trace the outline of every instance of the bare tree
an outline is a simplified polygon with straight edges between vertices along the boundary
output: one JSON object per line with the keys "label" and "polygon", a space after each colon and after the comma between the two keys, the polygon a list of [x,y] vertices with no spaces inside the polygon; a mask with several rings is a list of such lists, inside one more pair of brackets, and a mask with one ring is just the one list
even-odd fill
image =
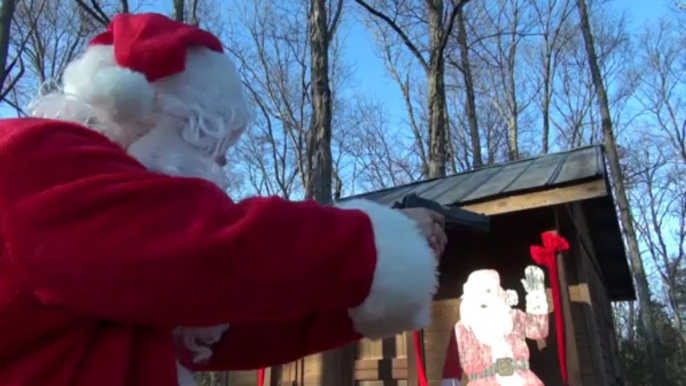
{"label": "bare tree", "polygon": [[481,137],[478,124],[475,89],[474,81],[472,71],[472,66],[470,62],[470,49],[466,26],[466,22],[463,8],[459,8],[456,17],[457,29],[456,40],[459,50],[459,63],[448,58],[447,63],[458,69],[462,76],[465,91],[464,100],[464,110],[468,125],[469,143],[472,153],[472,168],[480,168],[483,164],[483,160],[481,152]]}
{"label": "bare tree", "polygon": [[7,68],[8,55],[10,50],[10,38],[11,26],[16,6],[16,0],[10,0],[0,2],[0,80],[3,87],[0,95],[0,99],[4,99],[4,98],[8,91],[5,85],[5,81],[11,71],[11,67]]}
{"label": "bare tree", "polygon": [[[14,20],[15,19],[16,3],[18,3],[14,0],[0,2],[0,101],[3,101],[14,107],[18,114],[21,115],[21,109],[17,104],[12,102],[8,96],[10,94],[15,95],[17,90],[14,89],[25,73],[25,68],[22,56],[26,47],[28,40],[26,36],[35,31],[36,23],[26,25],[24,31],[26,34],[20,39],[12,39],[12,32],[17,30]],[[28,3],[32,6],[34,1]],[[42,7],[37,10],[42,12]],[[9,56],[14,56],[11,60]]]}
{"label": "bare tree", "polygon": [[649,128],[656,129],[653,133],[662,138],[675,157],[686,166],[686,129],[682,112],[686,107],[686,99],[683,95],[686,89],[683,85],[686,81],[686,64],[682,59],[683,52],[686,47],[686,39],[678,32],[674,23],[662,18],[656,25],[646,25],[643,33],[639,38],[639,62],[640,84],[637,91],[636,100],[642,105],[644,114],[648,114],[650,121],[654,124]]}
{"label": "bare tree", "polygon": [[519,68],[518,61],[521,56],[519,49],[524,39],[534,33],[529,4],[521,0],[508,0],[500,3],[496,8],[487,3],[479,3],[477,9],[482,20],[479,26],[481,36],[476,40],[475,54],[488,75],[489,98],[507,128],[507,152],[509,161],[519,159],[520,145],[521,115],[533,100],[534,93],[525,91],[525,83],[517,80],[519,76]]}
{"label": "bare tree", "polygon": [[636,164],[634,168],[637,172],[633,177],[632,200],[634,211],[638,220],[636,228],[646,250],[643,255],[649,255],[652,259],[660,280],[665,288],[667,305],[671,308],[675,329],[679,332],[682,346],[686,349],[686,330],[684,324],[682,306],[679,302],[680,270],[686,261],[686,185],[680,181],[685,168],[680,164],[674,165],[668,158],[669,152],[662,152],[659,144],[651,144],[652,138],[644,136],[639,138],[641,145],[637,146],[631,157]]}
{"label": "bare tree", "polygon": [[16,85],[12,93],[10,104],[19,109],[35,97],[37,90],[50,91],[58,86],[58,80],[67,63],[76,57],[90,37],[100,30],[99,22],[93,20],[88,12],[75,3],[68,0],[35,0],[17,3],[12,30],[11,41],[14,51],[22,53],[20,60],[27,73]]}
{"label": "bare tree", "polygon": [[183,0],[173,0],[173,16],[174,20],[182,22],[186,21],[185,20],[185,1]]}
{"label": "bare tree", "polygon": [[[258,0],[249,4],[236,2],[233,8],[238,10],[236,21],[227,32],[227,50],[238,60],[248,95],[259,109],[253,131],[239,146],[242,158],[252,166],[262,169],[266,172],[248,179],[256,190],[290,197],[303,195],[314,198],[315,188],[323,184],[313,179],[315,167],[329,170],[317,170],[319,181],[328,181],[322,190],[330,197],[324,201],[331,201],[332,181],[334,176],[342,181],[343,177],[334,171],[333,153],[329,150],[322,164],[320,156],[331,148],[331,136],[342,123],[333,112],[341,107],[336,101],[338,90],[343,90],[347,70],[338,59],[341,53],[334,33],[341,19],[343,2],[331,1],[324,3],[327,15],[325,37],[329,41],[325,45],[327,58],[325,62],[328,80],[324,78],[325,85],[314,77],[315,64],[320,73],[323,69],[319,58],[315,61],[310,40],[315,38],[311,26],[312,5],[310,0],[302,0],[287,5]],[[317,97],[325,115],[315,119],[315,114],[322,114],[314,108]],[[326,87],[318,90],[313,87],[316,83]],[[315,134],[316,129],[330,132]]]}
{"label": "bare tree", "polygon": [[[446,175],[448,126],[444,76],[445,62],[444,53],[459,11],[469,0],[461,0],[455,3],[450,10],[447,19],[444,18],[445,8],[443,0],[426,0],[421,6],[415,2],[406,3],[402,2],[390,2],[383,0],[377,1],[372,5],[362,0],[354,0],[373,17],[383,21],[387,27],[394,31],[402,41],[406,48],[411,52],[426,74],[428,88],[427,93],[429,117],[429,128],[428,177],[438,177]],[[426,14],[426,24],[429,37],[428,54],[428,60],[419,44],[419,40],[414,40],[410,37],[417,32],[406,31],[396,20],[402,14],[411,19],[424,19],[415,13],[419,9],[424,10]]]}
{"label": "bare tree", "polygon": [[581,31],[584,40],[587,57],[599,107],[601,119],[601,124],[606,151],[609,162],[614,192],[619,209],[621,224],[626,236],[634,279],[637,287],[639,300],[641,307],[641,318],[644,329],[649,336],[648,345],[650,352],[655,384],[659,386],[667,384],[665,359],[661,342],[654,327],[656,327],[652,310],[650,289],[641,257],[633,219],[630,212],[629,203],[613,129],[609,100],[599,63],[591,28],[587,5],[585,0],[577,0]]}
{"label": "bare tree", "polygon": [[[82,11],[86,13],[87,17],[88,17],[102,26],[106,26],[110,23],[111,14],[105,10],[105,3],[97,0],[90,0],[87,4],[85,0],[75,0],[76,3]],[[128,3],[125,3],[127,7],[128,7]]]}
{"label": "bare tree", "polygon": [[[551,111],[551,103],[559,58],[561,53],[561,49],[573,35],[573,31],[568,26],[573,9],[573,4],[571,0],[550,0],[539,1],[533,0],[532,4],[540,33],[542,45],[538,59],[541,67],[540,80],[539,104],[541,111],[542,130],[541,135],[541,145],[543,154],[547,154],[550,149]],[[540,74],[537,70],[533,74]]]}
{"label": "bare tree", "polygon": [[304,188],[307,183],[307,136],[310,118],[309,75],[308,58],[309,52],[307,18],[309,7],[302,1],[289,7],[281,7],[266,1],[257,1],[250,4],[232,4],[237,13],[235,29],[229,29],[227,49],[238,61],[248,95],[257,107],[256,121],[248,137],[239,144],[240,158],[250,166],[258,168],[258,175],[250,179],[256,191],[289,197],[297,191],[294,178],[298,177],[299,187]]}
{"label": "bare tree", "polygon": [[348,157],[354,163],[355,177],[355,182],[360,184],[364,190],[377,190],[414,182],[422,176],[421,166],[415,162],[414,143],[412,139],[404,138],[399,131],[394,129],[389,121],[387,112],[381,103],[359,99],[352,104],[354,118],[346,128],[342,128],[340,135],[345,136],[346,140],[342,144]]}
{"label": "bare tree", "polygon": [[[310,172],[310,177],[306,186],[306,197],[325,203],[331,202],[332,196],[332,187],[333,165],[331,150],[332,98],[329,77],[329,48],[331,40],[330,34],[335,30],[335,25],[331,30],[328,21],[326,0],[311,0],[311,6],[309,18],[311,59],[310,75],[311,81],[311,95],[313,107],[309,137],[310,156],[308,158],[308,168]],[[342,0],[336,0],[336,4],[339,14],[343,4]]]}
{"label": "bare tree", "polygon": [[[211,30],[216,33],[221,29],[218,25],[222,23],[217,20],[217,16],[221,16],[221,12],[217,12],[217,8],[221,3],[215,3],[210,0],[172,0],[172,14],[171,16],[174,20],[187,23],[194,26],[200,26],[202,18],[203,23],[202,27]],[[121,0],[123,5],[126,0]]]}
{"label": "bare tree", "polygon": [[425,177],[428,175],[428,127],[424,118],[425,108],[425,103],[416,103],[417,91],[422,82],[416,80],[413,74],[413,62],[405,60],[402,48],[398,49],[394,33],[386,30],[378,19],[367,20],[371,26],[371,30],[380,49],[380,55],[390,76],[398,86],[406,109],[407,119],[407,125],[414,141],[414,149],[420,165],[421,175]]}
{"label": "bare tree", "polygon": [[640,140],[630,158],[636,163],[633,187],[635,199],[633,205],[640,217],[637,227],[648,254],[652,257],[667,295],[666,303],[671,308],[675,327],[681,334],[682,343],[686,349],[686,327],[683,320],[685,311],[679,300],[679,291],[682,279],[680,273],[684,264],[684,242],[686,231],[683,227],[686,214],[686,186],[681,177],[686,170],[686,128],[682,111],[686,105],[686,101],[683,97],[685,79],[683,73],[685,66],[681,59],[681,53],[686,46],[686,41],[676,30],[676,24],[662,18],[657,23],[646,25],[643,33],[639,36],[638,69],[640,80],[635,99],[642,107],[636,121],[639,128],[635,134]]}

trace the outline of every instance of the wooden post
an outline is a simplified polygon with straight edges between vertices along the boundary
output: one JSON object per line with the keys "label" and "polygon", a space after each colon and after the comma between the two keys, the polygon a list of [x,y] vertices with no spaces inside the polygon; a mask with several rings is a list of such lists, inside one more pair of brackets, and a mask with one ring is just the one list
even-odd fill
{"label": "wooden post", "polygon": [[562,253],[557,254],[557,262],[561,291],[562,310],[564,318],[564,327],[567,361],[567,365],[570,385],[582,385],[582,380],[575,334],[570,301],[569,288],[566,277],[565,260]]}
{"label": "wooden post", "polygon": [[[567,276],[565,253],[558,253],[556,257],[560,289],[561,305],[562,310],[555,310],[555,312],[563,312],[564,332],[556,331],[556,334],[564,333],[566,349],[566,358],[569,381],[569,385],[583,385],[583,380],[580,368],[578,351],[576,341],[576,337],[572,315],[569,288]],[[551,232],[559,235],[560,221],[560,210],[555,210],[556,228],[559,228]]]}
{"label": "wooden post", "polygon": [[[575,259],[578,278],[578,282],[585,285],[585,290],[582,299],[581,307],[586,325],[588,340],[590,348],[591,362],[593,366],[593,376],[597,384],[607,384],[602,348],[600,342],[600,333],[596,325],[594,305],[590,293],[590,289],[591,279],[588,272],[594,268],[590,261],[597,260],[593,253],[593,248],[583,248],[578,251],[578,258]],[[572,220],[578,232],[578,242],[582,245],[587,237],[587,226],[580,205],[578,203],[567,206],[570,216],[574,216]],[[601,276],[601,272],[596,273]]]}
{"label": "wooden post", "polygon": [[321,384],[325,386],[354,386],[355,382],[354,376],[355,356],[355,349],[354,345],[350,345],[337,349],[328,351],[322,354],[322,363]]}

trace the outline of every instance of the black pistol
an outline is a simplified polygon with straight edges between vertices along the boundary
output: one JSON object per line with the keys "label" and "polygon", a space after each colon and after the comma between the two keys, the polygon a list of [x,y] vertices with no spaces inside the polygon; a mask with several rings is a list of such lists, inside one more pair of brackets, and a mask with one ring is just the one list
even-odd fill
{"label": "black pistol", "polygon": [[392,205],[393,209],[419,208],[423,208],[437,212],[444,216],[446,223],[446,228],[451,229],[458,229],[469,231],[475,231],[481,233],[488,233],[490,229],[490,219],[485,215],[476,213],[456,207],[451,207],[442,205],[437,202],[423,198],[414,193],[402,197],[403,198]]}

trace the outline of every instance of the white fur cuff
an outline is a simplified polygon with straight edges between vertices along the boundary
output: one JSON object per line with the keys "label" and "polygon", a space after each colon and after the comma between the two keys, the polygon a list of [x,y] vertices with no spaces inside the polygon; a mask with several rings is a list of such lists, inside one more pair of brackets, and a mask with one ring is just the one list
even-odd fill
{"label": "white fur cuff", "polygon": [[173,332],[177,345],[180,345],[182,350],[189,350],[194,364],[204,364],[212,357],[212,346],[220,341],[222,336],[229,328],[228,324],[218,325],[208,327],[177,327]]}
{"label": "white fur cuff", "polygon": [[437,288],[437,278],[436,263],[431,248],[415,222],[399,211],[365,200],[355,200],[338,205],[342,208],[359,210],[365,212],[371,220],[377,252],[376,268],[370,292],[361,306],[348,310],[356,331],[368,338],[379,339],[392,336],[402,332],[420,329],[426,326],[430,320],[430,305]]}

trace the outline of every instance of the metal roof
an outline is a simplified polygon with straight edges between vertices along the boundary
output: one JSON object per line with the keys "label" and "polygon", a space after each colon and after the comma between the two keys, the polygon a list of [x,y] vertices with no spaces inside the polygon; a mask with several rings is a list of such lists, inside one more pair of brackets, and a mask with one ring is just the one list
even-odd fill
{"label": "metal roof", "polygon": [[539,190],[545,190],[582,181],[604,177],[605,172],[602,146],[595,145],[553,154],[482,168],[477,170],[441,178],[433,179],[345,198],[344,200],[363,197],[389,206],[407,194],[414,193],[424,198],[436,201],[443,205],[462,204]]}
{"label": "metal roof", "polygon": [[[603,178],[608,185],[602,145],[594,145],[562,152],[483,168],[477,170],[446,177],[423,181],[359,195],[342,199],[363,198],[387,205],[391,205],[406,195],[413,193],[444,205],[464,205],[511,196],[552,189]],[[635,293],[617,216],[611,194],[594,199],[582,201],[582,206],[587,218],[593,246],[599,258],[599,262],[610,300],[635,300]]]}

